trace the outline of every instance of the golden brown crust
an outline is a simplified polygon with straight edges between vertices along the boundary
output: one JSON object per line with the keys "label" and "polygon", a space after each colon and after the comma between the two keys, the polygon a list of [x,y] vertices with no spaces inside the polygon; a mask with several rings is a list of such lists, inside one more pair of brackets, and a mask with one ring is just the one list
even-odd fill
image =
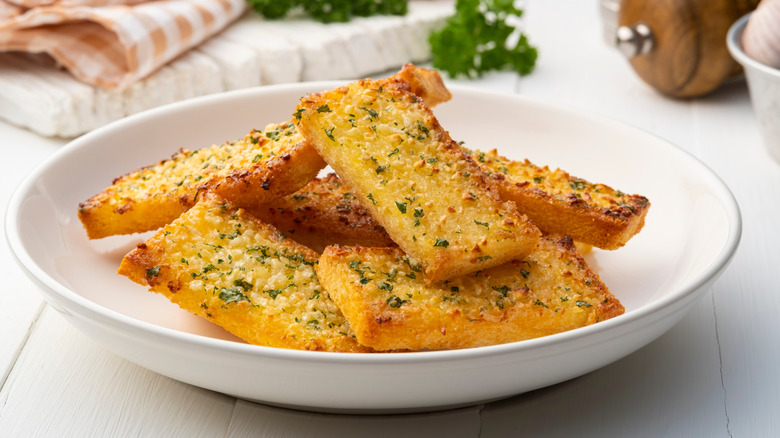
{"label": "golden brown crust", "polygon": [[275,146],[266,152],[267,156],[259,158],[249,150],[231,158],[217,176],[206,184],[206,188],[239,206],[244,207],[270,202],[298,190],[310,181],[326,165],[315,149],[300,136],[292,122],[279,125],[271,125],[265,129],[264,134]]}
{"label": "golden brown crust", "polygon": [[282,231],[290,238],[321,253],[329,244],[373,246],[396,246],[380,225],[374,220],[367,209],[356,200],[356,195],[349,190],[333,172],[322,178],[316,178],[298,192],[267,204],[255,206],[247,209],[252,214]]}
{"label": "golden brown crust", "polygon": [[576,249],[570,237],[542,237],[536,250],[524,259],[428,286],[422,277],[426,275],[398,249],[331,246],[324,252],[317,267],[318,276],[328,292],[346,316],[360,343],[380,351],[399,349],[443,349],[466,348],[511,342],[558,333],[602,321],[623,314],[624,308],[588,266]]}
{"label": "golden brown crust", "polygon": [[176,163],[186,159],[192,152],[186,149],[181,149],[168,159],[121,176],[114,179],[110,187],[79,204],[78,216],[90,239],[102,238],[112,235],[148,231],[173,220],[193,205],[194,193],[183,189],[171,180],[169,183],[162,182],[155,189],[169,194],[169,196],[155,196],[151,195],[152,188],[142,187],[150,193],[138,197],[135,192],[126,194],[130,187],[138,186],[148,180],[148,176],[153,174],[155,179],[174,168]]}
{"label": "golden brown crust", "polygon": [[452,97],[451,92],[447,89],[439,72],[435,70],[427,69],[418,67],[413,64],[406,64],[394,77],[402,80],[409,84],[412,92],[421,98],[429,108],[433,108],[439,104],[449,101]]}
{"label": "golden brown crust", "polygon": [[326,165],[317,153],[297,132],[291,122],[270,125],[263,131],[254,130],[240,140],[193,151],[182,149],[169,159],[142,168],[115,179],[111,186],[80,204],[78,214],[89,238],[94,239],[120,234],[128,234],[153,230],[169,223],[193,205],[204,192],[212,190],[240,205],[265,202],[290,194],[310,181]]}
{"label": "golden brown crust", "polygon": [[193,207],[128,254],[122,261],[118,272],[136,282],[147,286],[154,292],[162,294],[182,308],[216,323],[249,343],[273,347],[311,350],[364,352],[371,351],[357,343],[343,315],[322,288],[313,269],[319,257],[316,252],[285,237],[274,228],[258,220],[244,210],[235,207],[215,195],[206,195]]}
{"label": "golden brown crust", "polygon": [[494,150],[488,152],[468,151],[498,185],[502,199],[514,201],[518,209],[529,217],[533,223],[546,233],[568,234],[576,241],[604,249],[613,250],[623,246],[642,229],[650,204],[646,197],[639,195],[628,195],[603,184],[592,183],[559,169],[552,171],[547,167],[539,167],[527,160],[513,161],[501,156]]}
{"label": "golden brown crust", "polygon": [[532,251],[540,234],[537,228],[510,203],[502,202],[482,171],[449,136],[432,113],[411,90],[408,82],[395,78],[377,81],[363,80],[332,90],[305,96],[298,107],[300,132],[340,176],[397,244],[413,257],[423,262],[429,281],[439,281],[467,272],[472,272],[522,257]]}

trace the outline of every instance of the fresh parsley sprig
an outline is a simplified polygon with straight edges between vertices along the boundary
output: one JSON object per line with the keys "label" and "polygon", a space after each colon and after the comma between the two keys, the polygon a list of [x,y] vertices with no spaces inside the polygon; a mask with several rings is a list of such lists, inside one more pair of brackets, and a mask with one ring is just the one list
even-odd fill
{"label": "fresh parsley sprig", "polygon": [[274,0],[247,0],[249,5],[260,14],[270,19],[277,19],[285,17],[291,11],[298,8],[315,20],[326,23],[335,22],[346,22],[354,17],[378,15],[405,15],[408,10],[408,0]]}
{"label": "fresh parsley sprig", "polygon": [[432,32],[429,38],[433,58],[432,63],[434,67],[448,73],[450,77],[466,76],[471,78],[478,77],[488,71],[501,70],[513,70],[522,75],[527,75],[533,70],[538,55],[536,47],[531,46],[525,34],[518,30],[519,19],[524,11],[516,6],[514,0],[457,0],[454,15],[448,18],[443,28]]}

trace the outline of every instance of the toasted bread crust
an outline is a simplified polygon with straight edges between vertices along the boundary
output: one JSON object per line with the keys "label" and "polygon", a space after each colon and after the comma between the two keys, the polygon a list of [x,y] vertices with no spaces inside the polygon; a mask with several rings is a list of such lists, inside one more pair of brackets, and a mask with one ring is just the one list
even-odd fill
{"label": "toasted bread crust", "polygon": [[269,202],[290,194],[306,185],[319,171],[325,167],[325,163],[314,148],[298,133],[294,123],[290,122],[270,125],[262,132],[264,136],[271,141],[268,148],[260,151],[246,150],[232,157],[218,173],[205,185],[210,190],[240,207],[245,207]]}
{"label": "toasted bread crust", "polygon": [[392,238],[404,251],[424,263],[427,281],[441,281],[463,273],[488,268],[525,255],[534,249],[541,232],[524,216],[519,214],[513,204],[502,202],[483,172],[449,136],[425,104],[411,91],[408,82],[395,78],[377,81],[363,80],[332,90],[304,97],[298,107],[300,132],[340,176]]}
{"label": "toasted bread crust", "polygon": [[421,98],[426,105],[431,108],[448,101],[452,99],[452,94],[446,87],[441,76],[438,71],[418,67],[413,64],[407,64],[393,77],[403,80],[409,84],[412,92]]}
{"label": "toasted bread crust", "polygon": [[296,193],[267,204],[254,206],[246,210],[260,219],[274,226],[292,239],[321,253],[328,245],[337,244],[375,247],[396,246],[380,225],[374,220],[367,209],[356,200],[356,195],[350,191],[348,187],[342,183],[336,174],[331,173],[322,178],[316,178]]}
{"label": "toasted bread crust", "polygon": [[431,286],[420,277],[426,275],[397,248],[328,247],[321,257],[316,270],[322,284],[346,316],[360,343],[378,350],[405,350],[466,348],[518,341],[558,333],[602,321],[623,314],[624,308],[588,266],[576,249],[570,237],[559,237],[542,237],[535,251],[521,261],[516,261]]}
{"label": "toasted bread crust", "polygon": [[283,348],[330,351],[370,352],[357,343],[343,315],[322,288],[313,269],[319,257],[316,252],[285,237],[277,230],[215,195],[205,195],[197,204],[128,254],[122,261],[118,273],[163,295],[182,308],[218,324],[237,336],[253,344]]}
{"label": "toasted bread crust", "polygon": [[651,202],[644,196],[625,194],[604,184],[591,183],[559,169],[552,171],[547,167],[536,166],[528,160],[514,161],[500,156],[495,149],[488,152],[466,150],[498,185],[502,199],[514,201],[519,210],[527,215],[536,226],[546,233],[568,234],[577,241],[603,249],[614,250],[623,246],[642,229]]}
{"label": "toasted bread crust", "polygon": [[194,205],[200,195],[207,191],[213,191],[241,206],[269,201],[290,194],[307,184],[325,165],[317,153],[297,132],[291,122],[270,125],[263,131],[254,130],[240,140],[193,151],[181,149],[170,158],[116,178],[109,187],[79,205],[78,215],[90,239],[95,239],[120,234],[128,234],[153,230],[169,223]]}

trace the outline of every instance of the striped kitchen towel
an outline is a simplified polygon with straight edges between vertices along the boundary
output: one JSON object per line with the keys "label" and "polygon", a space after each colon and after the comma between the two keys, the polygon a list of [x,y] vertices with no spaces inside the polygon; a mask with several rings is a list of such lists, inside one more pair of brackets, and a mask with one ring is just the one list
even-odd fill
{"label": "striped kitchen towel", "polygon": [[122,89],[153,72],[158,68],[221,30],[243,14],[247,7],[244,0],[0,0],[0,51],[18,51],[30,53],[47,53],[82,82],[108,89]]}

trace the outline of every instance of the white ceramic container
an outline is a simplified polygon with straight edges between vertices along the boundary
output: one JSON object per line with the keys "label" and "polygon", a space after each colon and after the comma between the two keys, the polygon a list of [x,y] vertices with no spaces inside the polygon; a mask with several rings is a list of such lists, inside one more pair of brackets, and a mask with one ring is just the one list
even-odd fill
{"label": "white ceramic container", "polygon": [[763,64],[751,58],[744,52],[742,42],[744,31],[751,14],[747,14],[735,22],[730,29],[727,35],[727,48],[736,61],[743,67],[748,85],[753,108],[760,125],[760,129],[764,143],[770,155],[780,163],[780,70]]}

